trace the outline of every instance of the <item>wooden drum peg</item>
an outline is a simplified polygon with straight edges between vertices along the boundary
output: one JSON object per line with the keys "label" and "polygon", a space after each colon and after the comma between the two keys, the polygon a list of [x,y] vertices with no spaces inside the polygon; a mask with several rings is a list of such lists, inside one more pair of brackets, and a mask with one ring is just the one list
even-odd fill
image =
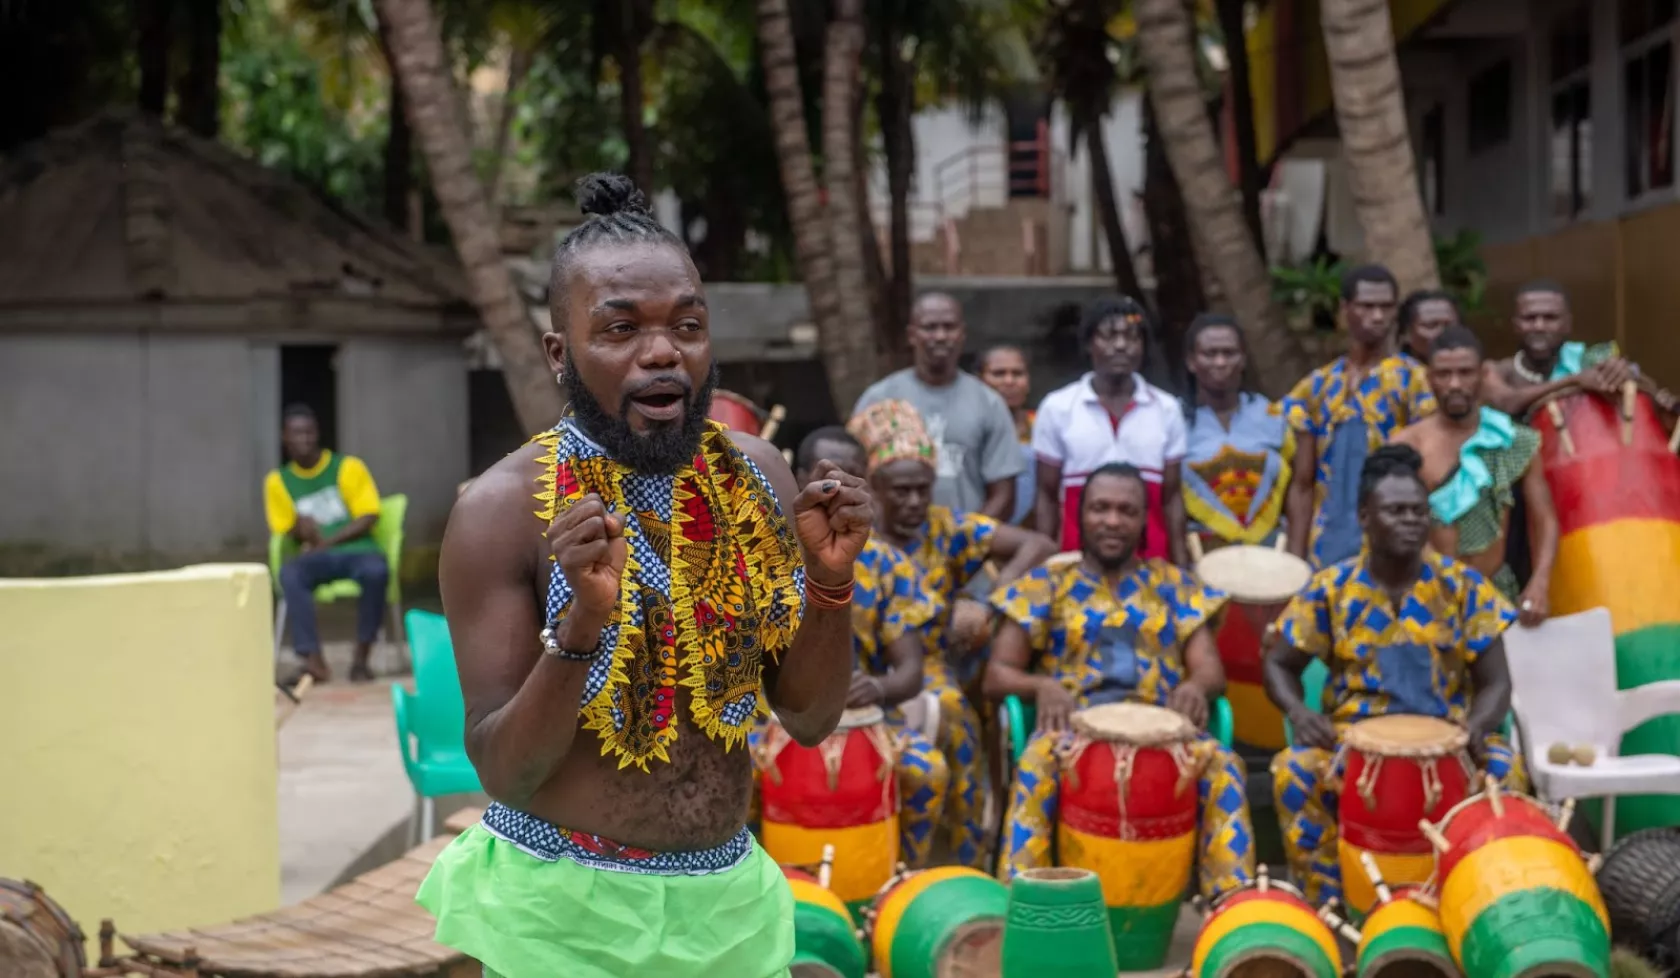
{"label": "wooden drum peg", "polygon": [[1379,867],[1372,853],[1361,849],[1360,860],[1366,874],[1381,904],[1386,904],[1392,901],[1393,895],[1382,875]]}
{"label": "wooden drum peg", "polygon": [[820,886],[825,889],[829,889],[831,880],[836,847],[832,844],[825,844],[822,851],[822,858],[818,871],[818,881]]}
{"label": "wooden drum peg", "polygon": [[1564,800],[1558,809],[1555,823],[1557,828],[1560,832],[1567,833],[1575,811],[1576,801],[1572,796]]}
{"label": "wooden drum peg", "polygon": [[1548,415],[1558,433],[1561,450],[1566,455],[1574,455],[1574,448],[1571,437],[1566,427],[1565,419],[1561,408],[1556,400],[1550,400],[1546,406]]}
{"label": "wooden drum peg", "polygon": [[1444,854],[1451,850],[1451,844],[1435,825],[1426,819],[1420,819],[1418,823],[1419,830],[1439,853]]}

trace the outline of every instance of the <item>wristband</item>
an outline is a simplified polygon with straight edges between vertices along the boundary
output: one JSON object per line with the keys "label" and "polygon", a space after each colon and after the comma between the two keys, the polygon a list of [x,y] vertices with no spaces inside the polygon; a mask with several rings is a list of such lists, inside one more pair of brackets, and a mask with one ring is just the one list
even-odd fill
{"label": "wristband", "polygon": [[812,608],[830,610],[848,607],[852,601],[854,586],[854,579],[849,579],[842,585],[824,585],[807,578],[805,583],[806,601]]}
{"label": "wristband", "polygon": [[544,654],[568,661],[588,662],[596,659],[602,651],[601,644],[598,640],[594,649],[588,652],[577,652],[563,648],[559,642],[554,625],[550,625],[542,630],[539,635]]}

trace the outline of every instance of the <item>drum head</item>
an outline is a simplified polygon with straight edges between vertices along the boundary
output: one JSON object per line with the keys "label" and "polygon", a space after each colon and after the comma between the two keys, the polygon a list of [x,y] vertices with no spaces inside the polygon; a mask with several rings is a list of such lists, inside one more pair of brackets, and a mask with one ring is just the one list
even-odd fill
{"label": "drum head", "polygon": [[1251,545],[1231,545],[1208,552],[1195,566],[1196,575],[1207,585],[1224,592],[1236,600],[1247,603],[1270,604],[1284,601],[1299,593],[1309,582],[1312,572],[1307,562],[1292,554],[1271,548]]}
{"label": "drum head", "polygon": [[864,727],[872,726],[884,722],[885,714],[880,706],[866,706],[858,708],[844,710],[837,728],[837,732],[844,732]]}
{"label": "drum head", "polygon": [[72,918],[40,888],[31,883],[0,878],[0,975],[12,978],[80,978],[86,966],[82,932]]}
{"label": "drum head", "polygon": [[1464,729],[1443,719],[1418,715],[1390,715],[1366,719],[1352,724],[1342,735],[1349,746],[1362,751],[1387,756],[1440,756],[1464,749],[1468,743],[1468,734]]}
{"label": "drum head", "polygon": [[1122,702],[1096,706],[1076,711],[1070,720],[1075,731],[1094,740],[1125,743],[1140,746],[1188,741],[1196,737],[1196,729],[1187,718],[1171,710],[1141,703]]}

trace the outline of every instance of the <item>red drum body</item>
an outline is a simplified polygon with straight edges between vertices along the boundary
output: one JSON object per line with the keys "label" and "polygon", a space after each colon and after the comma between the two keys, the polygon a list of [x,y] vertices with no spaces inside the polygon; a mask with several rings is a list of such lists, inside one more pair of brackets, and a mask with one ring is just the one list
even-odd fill
{"label": "red drum body", "polygon": [[756,436],[761,433],[764,415],[757,406],[741,395],[725,390],[716,390],[713,394],[709,417],[730,429]]}

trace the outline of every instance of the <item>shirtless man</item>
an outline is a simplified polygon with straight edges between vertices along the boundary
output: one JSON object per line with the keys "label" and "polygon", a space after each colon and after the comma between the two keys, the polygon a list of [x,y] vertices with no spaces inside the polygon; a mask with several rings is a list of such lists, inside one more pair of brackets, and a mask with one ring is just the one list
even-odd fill
{"label": "shirtless man", "polygon": [[793,951],[792,898],[781,872],[744,827],[752,782],[747,733],[772,709],[795,742],[814,747],[836,728],[850,687],[852,565],[869,537],[873,503],[863,482],[822,461],[802,492],[774,447],[706,420],[715,378],[704,289],[686,248],[648,212],[643,195],[620,175],[594,175],[581,182],[577,199],[586,219],[557,248],[551,280],[552,331],[542,337],[550,367],[571,392],[571,406],[559,424],[488,470],[460,497],[445,533],[439,574],[466,706],[466,749],[494,805],[438,856],[416,899],[438,917],[436,940],[482,962],[487,978],[614,978],[637,974],[671,978],[786,978]]}
{"label": "shirtless man", "polygon": [[[1549,614],[1549,581],[1558,546],[1559,527],[1549,488],[1537,459],[1539,434],[1482,401],[1484,351],[1473,332],[1455,323],[1437,337],[1427,364],[1429,380],[1439,411],[1395,433],[1390,442],[1412,446],[1422,457],[1421,477],[1430,491],[1431,525],[1429,543],[1437,552],[1466,562],[1489,579],[1518,606],[1521,624],[1535,626]],[[1505,560],[1514,491],[1522,493],[1533,557],[1532,579],[1522,588]]]}
{"label": "shirtless man", "polygon": [[1617,397],[1625,381],[1632,379],[1670,416],[1676,411],[1676,397],[1619,355],[1614,342],[1589,346],[1569,340],[1572,329],[1572,314],[1562,286],[1543,279],[1522,285],[1516,296],[1513,323],[1522,349],[1510,358],[1486,361],[1484,395],[1488,403],[1515,418],[1525,419],[1535,405],[1559,393],[1581,390]]}

